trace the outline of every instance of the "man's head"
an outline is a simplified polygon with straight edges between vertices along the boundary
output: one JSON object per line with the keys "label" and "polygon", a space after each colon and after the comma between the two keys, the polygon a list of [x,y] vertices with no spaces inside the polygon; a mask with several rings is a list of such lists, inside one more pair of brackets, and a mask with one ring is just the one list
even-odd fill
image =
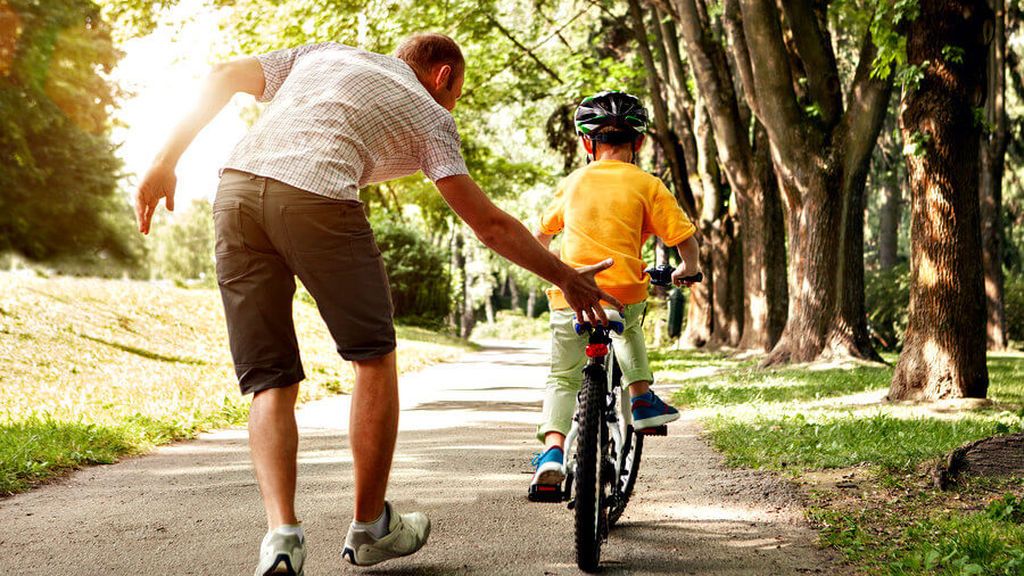
{"label": "man's head", "polygon": [[420,81],[436,101],[447,110],[452,110],[461,94],[464,78],[465,62],[459,45],[453,40],[445,35],[433,33],[421,33],[408,37],[396,50],[395,56],[404,61],[412,68]]}
{"label": "man's head", "polygon": [[648,114],[639,99],[627,93],[614,91],[606,91],[584,99],[577,109],[575,116],[575,126],[588,154],[588,158],[598,158],[598,147],[603,151],[614,152],[616,156],[622,156],[624,151],[627,158],[632,158],[642,145],[648,122]]}

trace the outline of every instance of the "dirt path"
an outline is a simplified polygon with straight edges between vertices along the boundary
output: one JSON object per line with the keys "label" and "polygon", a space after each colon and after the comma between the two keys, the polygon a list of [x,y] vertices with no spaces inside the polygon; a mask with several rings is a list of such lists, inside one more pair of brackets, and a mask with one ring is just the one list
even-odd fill
{"label": "dirt path", "polygon": [[[495,346],[452,363],[432,367],[403,379],[401,429],[390,494],[399,510],[423,509],[434,520],[431,541],[421,554],[361,571],[341,562],[338,556],[351,513],[350,459],[346,439],[348,398],[339,396],[309,405],[299,414],[302,431],[298,503],[309,543],[308,576],[344,573],[550,575],[574,574],[571,513],[562,505],[527,503],[530,454],[539,447],[533,439],[546,363],[546,351],[533,346]],[[0,545],[7,568],[20,575],[249,575],[263,530],[263,518],[249,465],[244,429],[207,434],[196,441],[165,447],[148,456],[79,472],[68,480],[0,501]],[[603,550],[605,574],[781,575],[815,573],[834,574],[841,570],[828,553],[817,549],[792,491],[784,482],[759,473],[722,469],[721,460],[698,436],[698,423],[687,419],[670,427],[670,437],[653,439],[645,447],[638,492]]]}

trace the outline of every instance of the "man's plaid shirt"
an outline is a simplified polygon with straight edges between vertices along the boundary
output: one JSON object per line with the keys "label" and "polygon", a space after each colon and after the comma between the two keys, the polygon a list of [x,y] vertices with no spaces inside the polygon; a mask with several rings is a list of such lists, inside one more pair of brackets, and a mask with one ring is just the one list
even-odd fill
{"label": "man's plaid shirt", "polygon": [[358,200],[358,190],[366,185],[402,177],[420,170],[433,181],[468,172],[460,151],[461,142],[452,114],[434,101],[408,65],[399,59],[334,43],[323,43],[276,51],[258,56],[265,78],[265,91],[257,100],[270,103],[248,134],[238,143],[224,167],[275,179],[306,191],[341,200]]}

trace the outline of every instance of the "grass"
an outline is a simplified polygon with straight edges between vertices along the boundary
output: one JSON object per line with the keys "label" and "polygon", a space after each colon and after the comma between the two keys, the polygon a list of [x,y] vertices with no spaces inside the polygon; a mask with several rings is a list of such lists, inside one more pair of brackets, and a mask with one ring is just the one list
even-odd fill
{"label": "grass", "polygon": [[756,369],[756,361],[700,352],[656,351],[649,356],[659,379],[681,385],[672,400],[700,414],[709,438],[730,465],[783,471],[805,487],[811,497],[810,519],[821,528],[821,543],[836,548],[864,574],[905,575],[1024,575],[1024,479],[967,482],[948,493],[933,487],[930,471],[937,459],[963,443],[998,434],[1024,432],[1024,353],[990,354],[989,362],[991,406],[974,410],[932,409],[926,406],[892,405],[881,402],[892,376],[892,366],[854,364],[849,366],[806,366],[764,370]]}
{"label": "grass", "polygon": [[[159,444],[195,436],[199,431],[245,423],[250,399],[240,396],[230,358],[220,296],[215,290],[181,288],[159,283],[69,278],[44,279],[32,275],[0,273],[0,454],[0,495],[13,493],[82,465],[110,462],[123,455],[143,452]],[[314,307],[296,300],[295,319],[308,380],[302,384],[302,402],[351,390],[353,371],[338,357],[333,343]],[[459,340],[419,328],[399,327],[399,371],[405,372],[455,357],[470,346]]]}

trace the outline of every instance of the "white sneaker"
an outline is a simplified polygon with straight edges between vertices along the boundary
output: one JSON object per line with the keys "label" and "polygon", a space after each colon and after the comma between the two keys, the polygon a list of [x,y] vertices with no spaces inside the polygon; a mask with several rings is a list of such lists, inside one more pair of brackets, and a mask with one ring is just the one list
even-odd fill
{"label": "white sneaker", "polygon": [[398,515],[389,502],[384,502],[389,519],[389,534],[379,539],[375,538],[368,531],[358,530],[350,526],[343,551],[341,556],[354,565],[367,566],[391,559],[412,554],[422,548],[430,535],[430,521],[424,513],[416,512]]}
{"label": "white sneaker", "polygon": [[255,572],[255,576],[283,575],[288,576],[303,576],[303,566],[305,557],[304,544],[304,539],[297,534],[283,531],[280,527],[272,531],[268,532],[261,543],[259,563]]}

